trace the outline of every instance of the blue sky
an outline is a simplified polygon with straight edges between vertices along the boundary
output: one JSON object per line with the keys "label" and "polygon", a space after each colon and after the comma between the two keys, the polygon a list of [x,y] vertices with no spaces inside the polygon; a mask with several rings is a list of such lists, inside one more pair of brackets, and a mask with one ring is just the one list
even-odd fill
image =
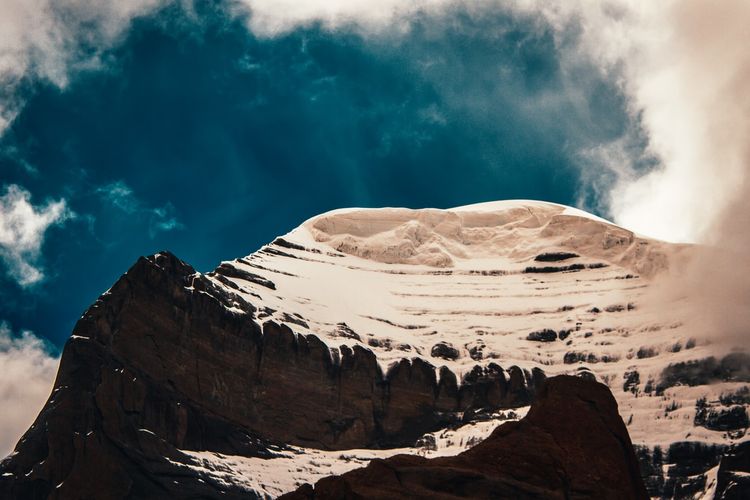
{"label": "blue sky", "polygon": [[[45,231],[39,254],[29,261],[44,277],[24,286],[7,261],[0,283],[0,317],[15,330],[30,330],[61,347],[82,311],[140,256],[166,248],[205,272],[223,260],[247,254],[314,214],[342,206],[448,207],[496,199],[527,198],[575,204],[583,194],[577,157],[582,149],[619,138],[631,126],[620,90],[590,66],[580,64],[575,75],[562,74],[554,33],[530,19],[499,10],[477,18],[460,11],[411,17],[407,33],[368,34],[355,29],[332,31],[313,23],[272,37],[255,35],[246,25],[247,18],[227,11],[221,3],[200,3],[192,13],[179,4],[169,4],[134,20],[120,40],[101,50],[99,65],[72,71],[64,88],[44,79],[29,78],[15,91],[25,103],[0,140],[2,184],[27,190],[29,203],[40,211],[51,201],[64,200],[67,214]],[[585,92],[569,92],[571,82],[585,87]]]}
{"label": "blue sky", "polygon": [[[626,0],[609,0],[597,5],[573,2],[420,0],[411,3],[322,0],[277,3],[264,0],[134,0],[128,3],[33,0],[12,0],[0,18],[6,36],[0,44],[0,293],[0,325],[16,336],[27,330],[61,348],[79,315],[140,256],[167,248],[203,272],[222,261],[247,254],[317,213],[344,206],[448,207],[498,199],[539,199],[579,206],[651,235],[690,241],[708,223],[745,164],[711,132],[719,89],[723,93],[747,58],[716,65],[716,72],[695,71],[721,59],[733,37],[689,36],[706,16],[700,9],[634,6]],[[731,11],[722,26],[732,35],[734,18]],[[652,42],[662,33],[674,34],[659,45]],[[724,171],[703,174],[709,163]]]}

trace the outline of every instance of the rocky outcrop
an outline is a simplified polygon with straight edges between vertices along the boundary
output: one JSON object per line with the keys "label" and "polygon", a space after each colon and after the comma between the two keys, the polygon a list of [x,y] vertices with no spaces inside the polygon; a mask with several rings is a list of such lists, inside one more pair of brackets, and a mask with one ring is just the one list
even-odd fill
{"label": "rocky outcrop", "polygon": [[533,341],[544,342],[553,342],[557,340],[558,336],[557,332],[551,329],[542,329],[544,330],[533,331],[527,335],[527,340]]}
{"label": "rocky outcrop", "polygon": [[323,449],[402,446],[413,444],[420,436],[454,421],[463,411],[528,405],[545,375],[539,370],[529,372],[516,367],[478,367],[461,380],[444,366],[437,375],[435,367],[420,359],[404,359],[382,372],[372,351],[360,346],[331,349],[314,335],[297,335],[288,326],[271,322],[259,325],[255,307],[229,288],[220,286],[167,252],[141,259],[81,317],[65,347],[53,393],[37,419],[18,444],[15,452],[0,464],[0,498],[230,497],[244,493],[184,468],[192,460],[179,450],[204,450],[246,456],[269,456],[289,443]]}
{"label": "rocky outcrop", "polygon": [[434,358],[440,358],[448,360],[454,360],[458,359],[460,354],[458,350],[451,344],[446,342],[439,342],[432,347],[431,352],[431,356]]}
{"label": "rocky outcrop", "polygon": [[[718,444],[709,444],[697,441],[682,441],[673,443],[664,451],[658,446],[651,448],[643,446],[636,446],[636,454],[647,491],[651,498],[699,498],[731,499],[750,498],[750,441],[729,446]],[[715,472],[715,479],[710,476]],[[713,495],[707,494],[712,491]]]}
{"label": "rocky outcrop", "polygon": [[662,394],[665,389],[678,385],[686,385],[693,386],[709,384],[718,381],[750,382],[750,354],[742,352],[733,352],[718,360],[714,357],[693,360],[668,365],[662,372],[660,381],[656,388],[657,394]]}
{"label": "rocky outcrop", "polygon": [[742,443],[732,446],[724,455],[721,459],[717,474],[717,481],[716,494],[715,498],[723,500],[737,500],[750,498],[750,442],[746,441]]}
{"label": "rocky outcrop", "polygon": [[579,257],[579,255],[575,253],[569,252],[544,252],[534,257],[534,260],[538,262],[557,262]]}
{"label": "rocky outcrop", "polygon": [[576,377],[561,376],[547,379],[527,416],[520,421],[506,423],[497,428],[488,439],[458,456],[429,459],[412,455],[400,455],[383,460],[374,460],[367,467],[321,480],[314,486],[306,485],[283,497],[289,500],[366,498],[370,499],[431,498],[647,498],[632,445],[625,426],[618,413],[614,398],[605,385]]}

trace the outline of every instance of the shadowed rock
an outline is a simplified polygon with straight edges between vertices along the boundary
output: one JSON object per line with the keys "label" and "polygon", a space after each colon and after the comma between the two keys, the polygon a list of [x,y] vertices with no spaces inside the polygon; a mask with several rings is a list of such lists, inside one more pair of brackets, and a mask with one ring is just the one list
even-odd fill
{"label": "shadowed rock", "polygon": [[400,455],[383,460],[374,460],[366,467],[337,476],[322,479],[314,486],[306,485],[283,497],[289,500],[325,499],[472,498],[601,498],[643,499],[647,497],[630,438],[617,410],[617,404],[605,385],[575,377],[559,376],[546,381],[527,416],[520,421],[506,423],[497,428],[488,439],[460,455],[430,459],[412,455]]}
{"label": "shadowed rock", "polygon": [[457,360],[460,354],[458,350],[449,343],[445,342],[439,342],[432,347],[431,352],[431,356],[435,358],[442,358],[448,360]]}
{"label": "shadowed rock", "polygon": [[535,261],[542,262],[557,262],[579,257],[579,255],[574,253],[568,252],[546,252],[538,255],[534,258]]}
{"label": "shadowed rock", "polygon": [[720,498],[724,500],[737,500],[750,498],[750,442],[746,441],[742,443],[734,445],[721,459],[717,475],[717,493],[716,498]]}

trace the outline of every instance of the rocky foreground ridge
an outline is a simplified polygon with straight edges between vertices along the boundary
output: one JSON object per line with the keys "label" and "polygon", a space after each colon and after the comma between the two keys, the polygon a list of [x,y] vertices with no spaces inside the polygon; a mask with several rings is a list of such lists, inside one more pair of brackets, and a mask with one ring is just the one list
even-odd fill
{"label": "rocky foreground ridge", "polygon": [[288,500],[380,499],[451,498],[543,498],[554,499],[581,498],[602,499],[607,498],[640,499],[647,497],[631,442],[624,424],[617,411],[617,404],[606,386],[587,379],[564,375],[548,379],[526,417],[519,421],[502,424],[484,441],[457,456],[428,459],[412,455],[400,455],[383,460],[373,461],[365,468],[321,480],[313,487],[308,484],[282,498]]}

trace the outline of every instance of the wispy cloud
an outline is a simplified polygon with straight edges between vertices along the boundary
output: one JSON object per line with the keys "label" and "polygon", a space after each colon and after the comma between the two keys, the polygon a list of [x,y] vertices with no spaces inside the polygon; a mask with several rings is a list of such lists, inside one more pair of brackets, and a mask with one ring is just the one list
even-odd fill
{"label": "wispy cloud", "polygon": [[175,213],[175,208],[170,202],[160,207],[152,207],[145,204],[137,197],[132,189],[123,180],[119,180],[100,187],[96,189],[96,193],[108,202],[118,209],[129,215],[140,215],[148,218],[149,234],[152,238],[158,233],[184,228],[183,224],[177,220]]}
{"label": "wispy cloud", "polygon": [[42,205],[33,206],[31,202],[31,193],[16,184],[5,187],[5,192],[0,198],[0,257],[9,275],[22,286],[30,286],[44,279],[44,272],[39,263],[42,248],[47,230],[52,226],[61,224],[75,216],[68,208],[65,200],[49,201]]}
{"label": "wispy cloud", "polygon": [[10,453],[23,432],[31,425],[50,393],[59,362],[59,357],[51,353],[48,345],[29,331],[24,331],[17,335],[13,333],[6,322],[0,320],[0,394],[0,405],[4,409],[0,414],[0,459]]}
{"label": "wispy cloud", "polygon": [[3,0],[0,4],[0,94],[0,134],[10,124],[24,104],[19,90],[27,80],[41,79],[62,88],[68,85],[72,71],[101,66],[101,54],[118,41],[125,32],[134,18],[148,13],[167,2],[163,0],[131,0],[124,2],[113,2],[105,0]]}
{"label": "wispy cloud", "polygon": [[103,197],[114,206],[129,214],[136,212],[139,208],[139,203],[130,187],[122,181],[118,181],[96,188],[96,193]]}
{"label": "wispy cloud", "polygon": [[164,232],[179,229],[183,229],[184,225],[178,221],[174,214],[175,209],[172,204],[168,204],[163,207],[150,209],[151,217],[149,224],[149,233],[152,238],[159,232]]}

